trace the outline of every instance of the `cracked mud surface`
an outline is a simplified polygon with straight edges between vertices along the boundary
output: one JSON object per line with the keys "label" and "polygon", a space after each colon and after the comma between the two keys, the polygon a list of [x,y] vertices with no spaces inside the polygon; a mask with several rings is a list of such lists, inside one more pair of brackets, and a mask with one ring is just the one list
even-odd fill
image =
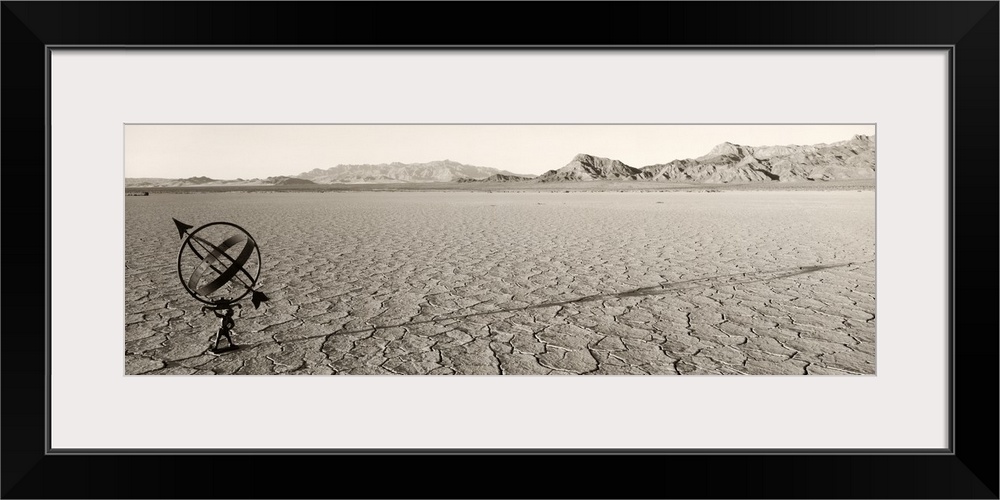
{"label": "cracked mud surface", "polygon": [[[163,194],[125,199],[125,374],[873,374],[875,370],[875,192],[751,192],[678,193],[472,193],[396,192]],[[219,355],[207,351],[220,322],[184,291],[175,272],[179,240],[171,217],[196,226],[213,221],[230,221],[245,227],[257,240],[264,260],[259,288],[272,298],[256,311],[247,300],[237,312],[233,337],[240,349]]]}

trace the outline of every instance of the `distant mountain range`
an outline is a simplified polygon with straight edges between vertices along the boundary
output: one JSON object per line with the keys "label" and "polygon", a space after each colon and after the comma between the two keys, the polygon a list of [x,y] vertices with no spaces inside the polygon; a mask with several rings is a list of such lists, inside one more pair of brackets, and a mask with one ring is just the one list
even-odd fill
{"label": "distant mountain range", "polygon": [[240,178],[232,180],[221,180],[200,176],[181,179],[155,178],[125,178],[125,187],[129,188],[150,187],[187,187],[210,186],[255,186],[278,185],[315,185],[312,181],[295,177],[284,176],[268,177],[264,179],[256,178],[247,180]]}
{"label": "distant mountain range", "polygon": [[657,181],[677,181],[707,183],[747,182],[766,181],[818,181],[848,179],[875,179],[875,144],[872,136],[857,135],[845,141],[807,146],[774,146],[752,147],[738,145],[726,142],[715,147],[706,155],[693,159],[679,160],[643,167],[641,178]]}
{"label": "distant mountain range", "polygon": [[457,179],[457,182],[480,182],[484,183],[495,182],[513,182],[530,181],[536,178],[536,176],[532,176],[516,174],[495,174],[488,177],[480,179],[474,178],[461,178]]}
{"label": "distant mountain range", "polygon": [[873,136],[857,135],[850,139],[829,144],[753,147],[723,142],[703,156],[634,168],[621,161],[580,153],[564,166],[538,176],[518,174],[493,168],[468,165],[448,160],[420,163],[405,163],[340,165],[327,169],[315,169],[292,177],[282,176],[259,179],[216,180],[205,177],[193,177],[185,179],[126,178],[126,187],[175,187],[245,185],[303,185],[326,184],[473,182],[492,183],[523,182],[572,182],[605,180],[704,183],[814,181],[849,179],[873,179],[875,175],[875,145]]}
{"label": "distant mountain range", "polygon": [[401,163],[397,162],[386,164],[339,165],[325,170],[317,169],[300,174],[296,177],[310,180],[318,184],[349,183],[447,182],[452,182],[464,179],[482,179],[497,175],[512,176],[519,175],[493,168],[468,165],[448,160],[423,163]]}

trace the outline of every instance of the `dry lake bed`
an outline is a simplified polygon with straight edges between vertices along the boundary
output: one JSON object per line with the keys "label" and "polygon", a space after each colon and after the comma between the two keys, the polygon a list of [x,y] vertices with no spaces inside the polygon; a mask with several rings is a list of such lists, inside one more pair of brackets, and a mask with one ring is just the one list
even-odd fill
{"label": "dry lake bed", "polygon": [[[160,194],[125,198],[125,281],[124,370],[126,374],[680,374],[873,374],[875,370],[875,191],[593,192],[304,192]],[[196,226],[224,220],[245,227],[258,243],[263,260],[259,288],[272,299],[255,310],[247,299],[236,313],[233,339],[241,348],[217,355],[208,351],[220,321],[185,291],[177,275],[178,233],[171,218]]]}

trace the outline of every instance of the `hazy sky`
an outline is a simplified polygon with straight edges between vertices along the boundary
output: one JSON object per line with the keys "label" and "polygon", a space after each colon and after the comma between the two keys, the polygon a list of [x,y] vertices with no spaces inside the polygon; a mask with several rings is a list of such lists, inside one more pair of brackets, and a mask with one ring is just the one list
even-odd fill
{"label": "hazy sky", "polygon": [[325,169],[341,164],[414,163],[448,159],[462,163],[526,174],[538,174],[567,165],[578,152],[616,159],[637,168],[648,165],[704,155],[714,146],[725,141],[749,146],[829,143],[849,139],[855,134],[874,135],[875,125],[125,125],[125,177],[177,178],[204,176],[218,179],[255,178],[283,175],[296,175],[316,168]]}

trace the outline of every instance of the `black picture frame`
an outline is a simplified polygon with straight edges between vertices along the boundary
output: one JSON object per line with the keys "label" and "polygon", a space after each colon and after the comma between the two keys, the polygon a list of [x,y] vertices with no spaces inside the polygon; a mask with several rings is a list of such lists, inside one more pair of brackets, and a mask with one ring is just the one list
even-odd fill
{"label": "black picture frame", "polygon": [[[3,203],[7,237],[1,249],[8,272],[2,324],[2,497],[7,498],[129,498],[502,497],[876,498],[998,498],[997,291],[993,280],[997,259],[998,113],[998,46],[999,2],[653,2],[585,3],[401,2],[3,2],[2,7],[2,129]],[[18,270],[48,269],[48,55],[55,48],[199,48],[393,46],[484,48],[668,48],[845,48],[855,50],[942,47],[949,52],[951,64],[950,278],[951,342],[951,445],[946,452],[922,453],[696,452],[661,454],[508,451],[329,454],[313,453],[51,453],[47,436],[48,281]],[[457,478],[471,478],[481,489],[463,491]],[[375,485],[362,480],[372,472],[382,479]],[[578,477],[559,477],[568,466]],[[988,304],[984,314],[976,305],[982,299]]]}

